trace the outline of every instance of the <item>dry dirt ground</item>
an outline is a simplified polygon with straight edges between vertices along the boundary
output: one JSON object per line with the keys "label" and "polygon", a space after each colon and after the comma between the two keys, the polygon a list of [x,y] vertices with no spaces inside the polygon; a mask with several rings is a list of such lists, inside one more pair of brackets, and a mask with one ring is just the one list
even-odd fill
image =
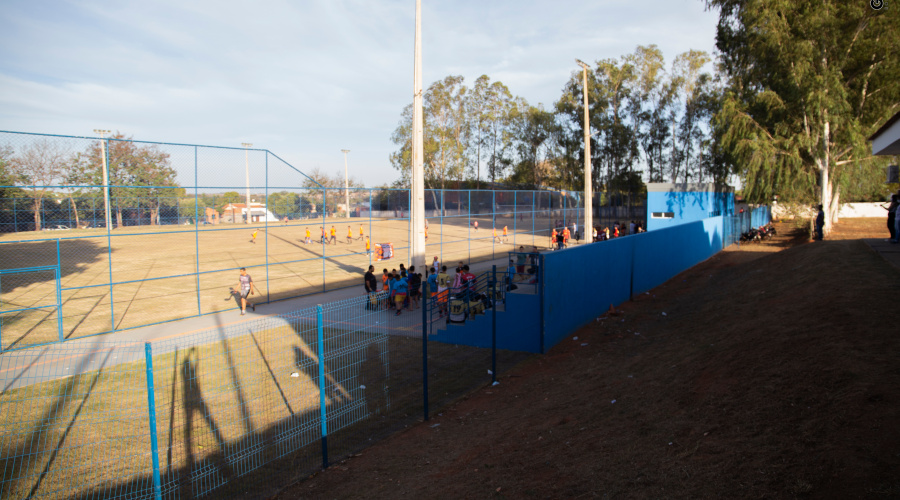
{"label": "dry dirt ground", "polygon": [[900,498],[900,309],[900,271],[875,254],[859,238],[887,236],[881,220],[844,220],[826,242],[809,242],[807,233],[787,223],[777,225],[780,237],[764,244],[734,246],[572,334],[544,356],[533,358],[502,374],[499,386],[480,388],[432,418],[282,491],[276,498],[824,498]]}

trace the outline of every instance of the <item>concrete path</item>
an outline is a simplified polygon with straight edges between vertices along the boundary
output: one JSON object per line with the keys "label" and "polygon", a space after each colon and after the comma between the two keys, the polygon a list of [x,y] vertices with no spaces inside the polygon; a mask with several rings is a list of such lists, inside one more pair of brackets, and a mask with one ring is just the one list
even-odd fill
{"label": "concrete path", "polygon": [[869,245],[872,249],[874,251],[887,261],[899,269],[900,269],[900,244],[891,244],[888,239],[864,239],[863,241]]}
{"label": "concrete path", "polygon": [[[365,293],[362,282],[364,274],[361,270],[358,286],[266,304],[258,305],[255,312],[249,310],[242,317],[238,308],[228,311],[79,339],[27,349],[9,351],[0,355],[0,388],[3,392],[15,388],[140,360],[145,358],[145,343],[152,342],[153,356],[176,349],[246,335],[257,329],[276,327],[279,316],[326,304],[362,297]],[[422,324],[421,309],[396,316],[390,310],[374,313],[384,319],[374,321],[373,330],[393,335],[420,336]],[[508,261],[505,255],[499,259],[471,264],[471,272],[477,274],[490,270],[495,264],[500,272],[506,269]],[[307,319],[315,320],[313,311]],[[444,263],[450,268],[454,263]]]}

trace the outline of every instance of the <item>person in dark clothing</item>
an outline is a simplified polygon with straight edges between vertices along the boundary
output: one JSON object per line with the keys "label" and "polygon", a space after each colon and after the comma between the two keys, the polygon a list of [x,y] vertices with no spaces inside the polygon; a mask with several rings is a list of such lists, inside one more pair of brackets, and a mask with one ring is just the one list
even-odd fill
{"label": "person in dark clothing", "polygon": [[823,208],[823,205],[819,204],[818,207],[818,213],[815,224],[816,238],[817,240],[821,241],[824,239],[823,230],[825,222],[825,216]]}
{"label": "person in dark clothing", "polygon": [[374,273],[374,266],[370,265],[364,276],[364,285],[369,299],[366,304],[366,309],[375,309],[377,303],[374,295],[378,292],[378,283]]}

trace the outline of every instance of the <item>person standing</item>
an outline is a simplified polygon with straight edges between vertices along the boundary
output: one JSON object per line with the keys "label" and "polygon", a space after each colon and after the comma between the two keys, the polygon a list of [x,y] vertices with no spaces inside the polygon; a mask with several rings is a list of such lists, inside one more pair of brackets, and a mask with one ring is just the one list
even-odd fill
{"label": "person standing", "polygon": [[899,202],[897,194],[892,194],[890,204],[887,208],[888,213],[887,220],[887,226],[889,230],[891,243],[897,243],[898,237],[895,228],[896,214]]}
{"label": "person standing", "polygon": [[517,274],[522,275],[524,274],[526,260],[527,256],[526,257],[524,246],[520,246],[518,252],[516,256],[516,270]]}
{"label": "person standing", "polygon": [[337,244],[336,237],[336,229],[333,225],[330,230],[330,239],[329,243]]}
{"label": "person standing", "polygon": [[378,290],[378,285],[377,280],[374,274],[374,266],[370,265],[364,276],[364,284],[368,299],[366,303],[366,310],[375,309],[376,300],[375,296]]}
{"label": "person standing", "polygon": [[365,237],[366,245],[366,254],[368,257],[371,253],[371,248],[370,241],[368,236]]}
{"label": "person standing", "polygon": [[311,242],[311,233],[309,227],[306,227],[305,232],[305,241],[304,239],[305,244],[310,244]]}
{"label": "person standing", "polygon": [[359,239],[361,242],[364,238],[364,233],[363,226],[362,223],[359,227]]}
{"label": "person standing", "polygon": [[326,244],[327,242],[325,230],[323,225],[321,228],[320,226],[321,234],[321,241],[320,241],[322,244]]}
{"label": "person standing", "polygon": [[233,293],[239,293],[241,298],[241,315],[245,315],[246,306],[247,308],[248,304],[255,313],[255,305],[249,302],[248,296],[254,294],[254,290],[258,292],[258,289],[253,282],[252,277],[247,273],[246,268],[240,268],[240,273],[238,286],[232,289]]}
{"label": "person standing", "polygon": [[440,317],[446,312],[448,304],[448,299],[450,282],[450,278],[447,272],[447,266],[442,266],[437,278],[437,288]]}
{"label": "person standing", "polygon": [[502,232],[503,241],[504,243],[508,243],[508,226],[504,224]]}
{"label": "person standing", "polygon": [[825,222],[825,216],[822,204],[818,204],[818,212],[815,223],[815,233],[816,231],[815,239],[822,241],[824,238],[823,230]]}
{"label": "person standing", "polygon": [[438,256],[434,256],[434,257],[431,268],[432,268],[433,274],[435,274],[439,273],[441,268],[440,263],[438,259]]}
{"label": "person standing", "polygon": [[255,244],[256,242],[257,235],[258,231],[258,229],[254,229],[253,233],[252,233],[250,242]]}
{"label": "person standing", "polygon": [[[408,283],[409,285],[410,309],[418,309],[419,307],[420,290],[422,281],[421,279],[421,275],[415,272],[415,266],[410,266],[409,271]],[[415,307],[412,307],[414,303]]]}
{"label": "person standing", "polygon": [[395,275],[392,284],[392,292],[394,296],[396,311],[395,315],[400,315],[405,302],[407,298],[408,288],[408,282],[405,277],[401,277],[400,275]]}

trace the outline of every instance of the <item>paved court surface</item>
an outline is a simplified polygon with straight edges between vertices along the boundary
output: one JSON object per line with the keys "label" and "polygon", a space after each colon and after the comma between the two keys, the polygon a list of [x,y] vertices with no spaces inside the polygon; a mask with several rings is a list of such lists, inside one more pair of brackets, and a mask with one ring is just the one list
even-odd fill
{"label": "paved court surface", "polygon": [[[69,340],[63,343],[7,352],[0,355],[0,385],[2,391],[145,359],[145,342],[153,342],[153,356],[186,346],[196,346],[200,335],[209,342],[248,335],[263,318],[288,314],[322,304],[360,297],[365,294],[360,273],[359,286],[267,304],[258,305],[255,312],[248,310],[246,316],[241,316],[238,307],[228,311],[85,338]],[[395,315],[392,311],[377,312],[373,331],[386,332],[391,335],[420,336],[422,325],[421,310]],[[489,270],[495,264],[499,270],[505,269],[508,262],[505,258],[472,264],[472,273],[477,274]],[[279,320],[268,319],[266,328],[276,327]],[[353,325],[354,329],[359,329],[361,325]],[[314,316],[304,319],[315,320]]]}

